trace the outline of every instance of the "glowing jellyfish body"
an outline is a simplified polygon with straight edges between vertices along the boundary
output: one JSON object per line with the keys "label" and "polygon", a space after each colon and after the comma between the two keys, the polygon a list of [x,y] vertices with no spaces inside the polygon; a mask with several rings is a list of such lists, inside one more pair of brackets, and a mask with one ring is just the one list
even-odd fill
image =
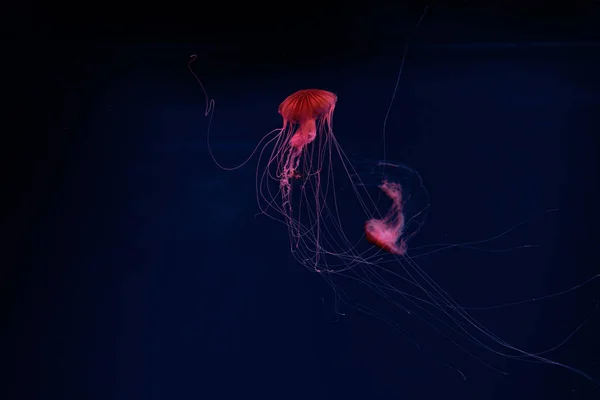
{"label": "glowing jellyfish body", "polygon": [[284,120],[284,127],[290,124],[299,124],[298,128],[290,140],[290,146],[301,149],[307,144],[313,141],[316,135],[316,129],[317,121],[324,122],[329,130],[331,130],[331,123],[334,110],[337,99],[336,95],[328,91],[317,89],[310,89],[306,90],[301,90],[287,97],[280,105],[278,111]]}
{"label": "glowing jellyfish body", "polygon": [[404,228],[404,215],[402,209],[402,188],[400,184],[392,182],[383,181],[379,188],[392,200],[392,206],[384,218],[382,219],[373,218],[366,221],[365,226],[365,235],[367,240],[373,244],[385,250],[398,255],[405,255],[407,248],[407,241],[402,237]]}
{"label": "glowing jellyfish body", "polygon": [[283,126],[282,131],[286,137],[287,147],[283,154],[283,164],[282,169],[279,173],[283,199],[286,206],[291,207],[289,199],[291,192],[290,180],[301,176],[298,170],[302,154],[308,144],[312,143],[317,135],[317,125],[320,129],[320,135],[332,135],[331,124],[337,98],[335,94],[324,90],[312,89],[299,91],[287,97],[279,106],[279,113],[283,118]]}

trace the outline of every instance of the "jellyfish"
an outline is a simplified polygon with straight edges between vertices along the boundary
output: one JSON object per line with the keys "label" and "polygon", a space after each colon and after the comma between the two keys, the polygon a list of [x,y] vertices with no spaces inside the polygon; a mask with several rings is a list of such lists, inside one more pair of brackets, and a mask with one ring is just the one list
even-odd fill
{"label": "jellyfish", "polygon": [[[298,170],[302,154],[306,147],[315,140],[319,128],[319,134],[327,136],[332,134],[332,119],[337,99],[337,95],[325,90],[315,89],[299,90],[288,97],[280,104],[278,111],[283,118],[282,134],[286,137],[287,145],[284,141],[284,147],[281,159],[283,162],[278,173],[280,181],[282,199],[286,208],[291,211],[292,204],[290,200],[291,192],[290,180],[313,172],[309,170],[299,172]],[[314,173],[320,173],[317,169]]]}
{"label": "jellyfish", "polygon": [[348,248],[352,247],[345,238],[342,219],[334,207],[338,203],[334,173],[336,168],[347,164],[344,160],[345,156],[333,133],[333,116],[338,96],[329,91],[320,89],[303,89],[295,92],[285,98],[278,107],[278,111],[282,118],[282,126],[266,135],[259,151],[256,175],[257,203],[262,214],[281,222],[288,228],[289,240],[291,252],[299,263],[312,270],[318,271],[340,255],[348,252]]}
{"label": "jellyfish", "polygon": [[383,219],[379,219],[375,218],[367,220],[365,224],[365,230],[366,240],[375,245],[387,251],[401,256],[405,254],[407,249],[407,244],[406,239],[402,236],[404,228],[404,216],[402,210],[402,187],[398,184],[384,180],[379,187],[392,201],[393,205]]}

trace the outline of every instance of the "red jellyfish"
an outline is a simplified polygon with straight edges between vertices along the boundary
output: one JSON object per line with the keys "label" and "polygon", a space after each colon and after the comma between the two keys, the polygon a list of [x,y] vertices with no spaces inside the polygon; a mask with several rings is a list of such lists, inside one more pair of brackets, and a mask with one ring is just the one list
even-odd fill
{"label": "red jellyfish", "polygon": [[402,193],[402,187],[398,183],[383,181],[379,188],[389,197],[392,202],[392,206],[384,218],[380,219],[373,218],[366,221],[365,226],[365,236],[368,241],[382,249],[401,256],[405,254],[407,249],[407,240],[403,237],[404,225],[404,221]]}
{"label": "red jellyfish", "polygon": [[[317,89],[308,89],[298,91],[287,97],[280,105],[278,111],[283,119],[283,124],[277,135],[267,142],[260,153],[261,160],[269,143],[273,145],[266,167],[257,173],[257,193],[259,205],[263,213],[280,220],[288,226],[292,250],[297,259],[303,264],[318,270],[319,254],[323,252],[324,239],[321,235],[322,217],[328,206],[326,188],[332,188],[331,146],[337,146],[332,130],[332,120],[337,98],[333,92]],[[278,191],[274,192],[270,185],[273,180],[277,182]]]}
{"label": "red jellyfish", "polygon": [[[407,250],[409,240],[417,233],[424,222],[429,206],[429,194],[423,183],[420,175],[414,170],[405,165],[383,161],[379,161],[371,169],[370,174],[379,179],[376,185],[368,185],[377,187],[378,194],[365,195],[358,193],[366,199],[377,199],[376,212],[367,213],[367,219],[364,225],[364,231],[365,239],[375,246],[393,255],[408,259]],[[385,205],[379,203],[380,200],[392,204],[385,207],[387,212],[381,214],[378,210],[383,209]],[[356,185],[363,187],[364,183],[357,178]],[[384,194],[385,198],[378,196],[379,192]],[[368,181],[371,177],[365,177]]]}
{"label": "red jellyfish", "polygon": [[285,161],[282,167],[280,179],[283,198],[287,200],[290,193],[290,178],[300,177],[298,170],[301,155],[306,146],[314,141],[317,135],[317,128],[321,134],[331,134],[332,117],[337,99],[336,95],[328,91],[317,89],[307,89],[298,91],[286,98],[280,105],[278,111],[283,118],[283,131],[289,146],[286,152]]}

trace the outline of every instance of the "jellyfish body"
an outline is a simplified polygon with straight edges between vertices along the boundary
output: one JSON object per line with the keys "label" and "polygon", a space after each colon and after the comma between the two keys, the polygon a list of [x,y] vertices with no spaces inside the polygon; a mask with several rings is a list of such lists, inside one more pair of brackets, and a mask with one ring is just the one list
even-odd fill
{"label": "jellyfish body", "polygon": [[284,128],[289,124],[299,124],[298,128],[290,140],[290,146],[301,149],[307,144],[312,142],[316,136],[316,121],[324,122],[329,130],[331,127],[331,122],[335,106],[337,99],[336,95],[328,91],[317,89],[307,89],[298,91],[288,97],[280,104],[278,112],[284,118]]}
{"label": "jellyfish body", "polygon": [[393,182],[383,181],[379,187],[392,202],[392,205],[385,217],[381,219],[376,218],[372,218],[366,221],[365,226],[365,237],[371,243],[391,253],[402,256],[406,253],[407,245],[405,238],[403,237],[404,225],[404,220],[402,194],[402,188],[399,183]]}
{"label": "jellyfish body", "polygon": [[287,142],[289,146],[281,181],[282,188],[289,192],[289,179],[299,175],[297,171],[300,157],[306,146],[314,141],[317,135],[317,124],[325,135],[331,133],[331,122],[337,99],[336,95],[328,91],[317,89],[307,89],[298,91],[287,97],[280,105],[278,111],[283,118],[283,132],[287,129],[295,130]]}

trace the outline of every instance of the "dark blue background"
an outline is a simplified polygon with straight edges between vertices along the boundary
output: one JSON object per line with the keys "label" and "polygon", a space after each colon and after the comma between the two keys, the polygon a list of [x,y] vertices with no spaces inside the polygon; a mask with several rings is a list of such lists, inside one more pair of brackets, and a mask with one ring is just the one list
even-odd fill
{"label": "dark blue background", "polygon": [[[488,238],[529,217],[537,217],[513,233],[489,245],[497,249],[537,243],[543,247],[492,253],[455,249],[420,258],[419,264],[462,305],[485,306],[538,297],[568,288],[599,273],[597,249],[597,135],[600,130],[600,48],[591,7],[584,15],[564,12],[529,20],[526,13],[470,12],[465,8],[432,7],[418,31],[411,33],[422,9],[339,11],[331,5],[326,15],[295,13],[234,20],[232,16],[211,21],[207,10],[197,23],[145,24],[115,12],[114,26],[103,35],[101,18],[81,19],[43,34],[31,72],[33,132],[17,138],[12,169],[16,176],[6,253],[19,257],[2,271],[7,309],[1,347],[11,399],[227,399],[232,398],[391,399],[459,398],[464,399],[590,399],[599,396],[593,384],[563,368],[511,361],[482,352],[477,354],[509,374],[504,376],[482,366],[411,316],[374,302],[424,347],[420,352],[391,327],[342,305],[345,317],[336,317],[333,292],[321,277],[304,269],[291,258],[284,227],[256,214],[253,162],[236,172],[219,171],[207,153],[203,94],[186,67],[189,54],[198,54],[195,69],[217,105],[212,128],[213,151],[228,166],[244,160],[264,133],[282,124],[276,106],[298,88],[317,87],[335,92],[339,98],[334,121],[336,137],[347,152],[369,160],[382,158],[381,128],[400,64],[404,43],[412,42],[387,128],[387,157],[419,170],[430,192],[432,207],[422,232],[414,240],[413,246]],[[598,315],[592,315],[600,286],[596,280],[576,292],[549,300],[474,314],[485,325],[516,346],[539,352],[560,342],[591,314],[588,324],[549,357],[600,378]],[[352,296],[365,301],[377,301],[365,289],[354,288]],[[465,380],[444,363],[463,371]],[[55,9],[57,26],[63,20]]]}

